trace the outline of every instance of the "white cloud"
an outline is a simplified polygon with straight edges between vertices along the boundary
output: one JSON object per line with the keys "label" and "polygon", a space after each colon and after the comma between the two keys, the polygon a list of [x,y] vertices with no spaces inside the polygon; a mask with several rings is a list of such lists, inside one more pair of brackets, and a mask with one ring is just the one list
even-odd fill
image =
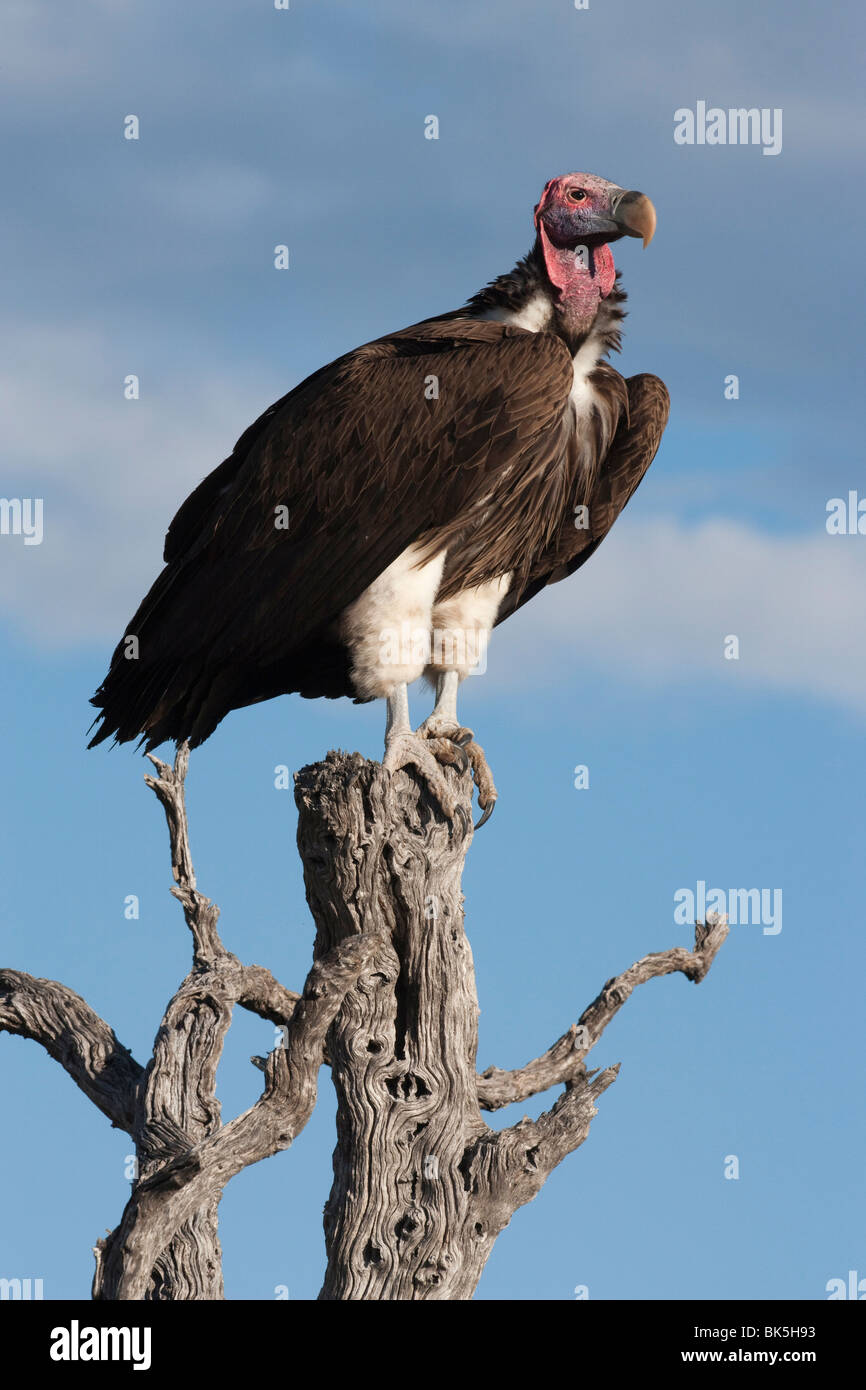
{"label": "white cloud", "polygon": [[[503,628],[493,641],[507,647],[498,661],[491,646],[490,669],[495,680],[516,680],[527,667],[526,653],[531,652],[534,681],[540,663],[552,680],[570,662],[656,687],[682,687],[713,680],[721,688],[760,688],[821,698],[866,714],[866,537],[828,536],[818,515],[814,534],[775,536],[728,519],[692,526],[667,517],[638,525],[633,518],[621,521],[597,553],[579,573],[547,591],[508,623],[516,629],[509,641]],[[723,639],[732,634],[739,638],[740,660],[724,659]]]}
{"label": "white cloud", "polygon": [[[0,536],[0,612],[37,645],[66,646],[92,640],[113,642],[160,568],[164,534],[175,510],[189,491],[229,453],[238,436],[287,386],[254,385],[234,369],[187,371],[174,380],[166,363],[161,381],[143,377],[141,400],[125,401],[122,382],[130,364],[120,362],[109,337],[81,324],[34,328],[8,322],[0,327],[0,338],[8,346],[9,360],[0,362],[0,407],[5,421],[0,495],[44,498],[44,539],[40,546],[25,546],[20,536]],[[208,361],[203,351],[194,360]]]}
{"label": "white cloud", "polygon": [[[13,322],[0,326],[12,360],[0,365],[0,400],[6,431],[0,496],[44,497],[44,540],[40,546],[24,546],[22,537],[0,536],[0,613],[35,644],[60,648],[87,642],[112,643],[159,570],[164,533],[174,511],[193,486],[225,457],[244,427],[292,384],[276,375],[268,382],[258,361],[243,374],[226,366],[211,369],[201,345],[176,344],[181,361],[200,364],[172,379],[170,364],[162,363],[162,382],[144,379],[142,400],[123,400],[121,367],[109,335],[80,324],[35,327]],[[828,537],[820,513],[809,535],[771,535],[729,518],[695,525],[670,516],[641,518],[641,495],[595,556],[577,575],[539,596],[494,636],[489,669],[497,686],[559,675],[569,663],[660,687],[709,681],[813,696],[866,712],[866,537]],[[731,633],[740,639],[740,660],[725,661],[722,640]],[[676,508],[676,489],[670,487],[665,501]]]}

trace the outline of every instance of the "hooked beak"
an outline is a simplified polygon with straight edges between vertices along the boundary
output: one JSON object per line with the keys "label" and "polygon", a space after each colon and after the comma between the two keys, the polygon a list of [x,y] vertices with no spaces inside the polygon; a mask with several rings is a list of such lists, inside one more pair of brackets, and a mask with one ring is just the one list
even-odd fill
{"label": "hooked beak", "polygon": [[639,191],[614,189],[607,213],[592,214],[585,229],[590,235],[597,235],[607,241],[615,240],[625,235],[642,238],[644,247],[651,242],[656,226],[656,214],[653,204],[647,196]]}
{"label": "hooked beak", "polygon": [[615,194],[611,202],[610,216],[622,234],[642,238],[644,247],[648,246],[653,237],[657,222],[655,209],[649,198],[640,191],[624,190]]}

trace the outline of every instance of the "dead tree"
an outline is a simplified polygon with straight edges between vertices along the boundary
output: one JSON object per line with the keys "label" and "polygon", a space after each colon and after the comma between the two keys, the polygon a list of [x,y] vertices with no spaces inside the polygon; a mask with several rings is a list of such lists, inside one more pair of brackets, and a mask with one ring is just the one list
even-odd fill
{"label": "dead tree", "polygon": [[[206,1300],[224,1297],[217,1217],[222,1190],[234,1173],[291,1145],[315,1107],[319,1066],[329,1064],[338,1099],[334,1181],[325,1212],[327,1265],[321,1300],[470,1300],[495,1240],[516,1209],[536,1196],[552,1169],[586,1140],[598,1097],[615,1081],[619,1065],[588,1072],[585,1058],[637,984],[676,971],[702,981],[728,932],[723,918],[697,924],[694,951],[680,947],[647,956],[607,983],[581,1016],[545,1053],[518,1070],[476,1070],[478,1008],[471,951],[463,926],[462,867],[471,839],[471,774],[452,771],[459,812],[450,822],[413,772],[390,773],[357,755],[334,754],[297,774],[298,841],[316,933],[312,967],[301,996],[285,988],[263,966],[245,965],[220,942],[217,907],[197,889],[190,852],[184,793],[189,751],[180,749],[173,768],[153,758],[158,775],[145,778],[166,810],[175,885],[193,940],[192,967],[166,1009],[148,1066],[142,1067],[83,999],[60,983],[0,969],[0,1029],[40,1042],[114,1125],[130,1133],[137,1154],[137,1177],[118,1226],[97,1245],[93,1298],[119,1300]],[[262,1095],[250,1109],[223,1125],[215,1092],[216,1068],[235,1004],[283,1026],[283,1045],[255,1062],[265,1074]],[[481,1115],[558,1086],[564,1088],[547,1113],[496,1133]]]}

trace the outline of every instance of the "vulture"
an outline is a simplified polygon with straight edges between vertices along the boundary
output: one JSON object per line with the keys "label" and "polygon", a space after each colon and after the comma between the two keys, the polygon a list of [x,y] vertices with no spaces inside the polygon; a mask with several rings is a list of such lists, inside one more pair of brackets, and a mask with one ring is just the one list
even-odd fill
{"label": "vulture", "polygon": [[[641,481],[659,446],[670,402],[663,381],[645,373],[625,379],[604,358],[620,347],[624,299],[610,245],[626,235],[651,242],[657,218],[649,197],[594,175],[571,173],[548,181],[534,210],[535,242],[529,254],[458,308],[379,338],[322,367],[267,409],[180,507],[166,534],[163,569],[138,608],[91,703],[99,709],[91,747],[113,735],[116,743],[140,739],[148,751],[167,740],[199,746],[230,711],[294,691],[304,697],[386,699],[385,769],[417,768],[448,816],[456,804],[443,764],[472,769],[484,822],[497,795],[482,749],[457,717],[457,687],[482,658],[489,633],[547,585],[568,577],[592,555]],[[423,675],[435,688],[435,708],[418,729],[410,724],[407,686]]]}

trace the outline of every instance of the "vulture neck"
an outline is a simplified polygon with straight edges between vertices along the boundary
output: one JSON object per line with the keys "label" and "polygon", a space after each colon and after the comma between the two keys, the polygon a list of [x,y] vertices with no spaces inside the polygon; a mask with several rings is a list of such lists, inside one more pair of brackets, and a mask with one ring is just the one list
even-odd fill
{"label": "vulture neck", "polygon": [[[562,338],[573,356],[591,339],[598,344],[598,356],[619,350],[621,345],[620,325],[625,313],[622,307],[627,295],[619,288],[619,275],[614,269],[609,248],[589,248],[589,265],[577,264],[573,250],[549,248],[547,257],[538,239],[531,252],[509,272],[493,281],[469,301],[465,312],[472,316],[502,321],[527,330],[553,332]],[[600,292],[603,286],[611,287],[605,296]],[[606,252],[606,257],[597,257],[599,249]],[[554,283],[551,272],[562,284]]]}

